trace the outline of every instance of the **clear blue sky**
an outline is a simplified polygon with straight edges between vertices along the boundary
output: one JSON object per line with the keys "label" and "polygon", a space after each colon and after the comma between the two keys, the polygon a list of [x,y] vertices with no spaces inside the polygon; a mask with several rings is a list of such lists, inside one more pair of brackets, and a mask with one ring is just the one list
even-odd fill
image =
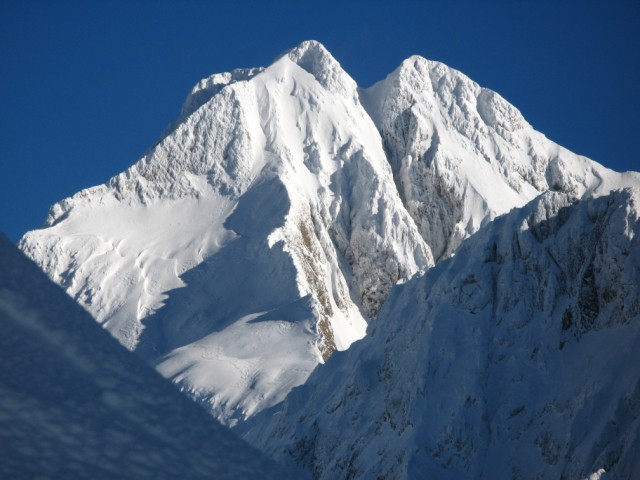
{"label": "clear blue sky", "polygon": [[371,85],[396,68],[405,57],[415,54],[443,62],[462,71],[482,85],[495,90],[521,110],[531,125],[562,145],[617,170],[640,170],[640,159],[635,147],[640,125],[640,1],[387,1],[383,2],[223,1],[109,1],[91,2],[4,0],[0,9],[0,163],[0,228],[15,242],[27,230],[40,227],[51,204],[86,187],[102,183],[134,163],[178,114],[187,92],[201,77],[239,67],[266,66],[279,54],[306,39],[320,40],[362,87]]}

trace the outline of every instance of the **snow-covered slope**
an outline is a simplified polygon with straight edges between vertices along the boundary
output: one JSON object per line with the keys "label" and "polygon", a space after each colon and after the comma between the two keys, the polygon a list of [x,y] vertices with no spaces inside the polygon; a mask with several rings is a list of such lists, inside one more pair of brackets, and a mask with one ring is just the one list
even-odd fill
{"label": "snow-covered slope", "polygon": [[640,478],[640,281],[640,191],[630,189],[579,202],[566,193],[550,192],[488,225],[462,244],[456,255],[394,290],[387,304],[370,326],[370,334],[314,372],[305,385],[293,391],[283,403],[252,418],[240,428],[250,428],[244,437],[279,459],[308,468],[316,478],[436,478],[440,479],[547,478],[581,479],[605,469],[608,478]]}
{"label": "snow-covered slope", "polygon": [[8,479],[37,478],[109,479],[210,478],[243,479],[250,478],[288,478],[295,474],[280,467],[222,426],[98,326],[95,321],[4,237],[0,234],[0,477]]}
{"label": "snow-covered slope", "polygon": [[498,215],[527,202],[548,188],[582,194],[604,194],[612,187],[640,185],[638,174],[618,174],[558,147],[528,126],[515,109],[498,96],[446,66],[413,56],[383,82],[362,91],[319,42],[304,42],[265,68],[245,69],[212,76],[198,83],[187,99],[178,119],[140,161],[105,184],[82,191],[52,207],[44,229],[26,233],[19,246],[130,350],[134,350],[193,395],[207,403],[218,418],[232,424],[282,400],[291,387],[303,383],[315,366],[365,334],[366,322],[380,310],[392,287],[453,253],[461,240]]}

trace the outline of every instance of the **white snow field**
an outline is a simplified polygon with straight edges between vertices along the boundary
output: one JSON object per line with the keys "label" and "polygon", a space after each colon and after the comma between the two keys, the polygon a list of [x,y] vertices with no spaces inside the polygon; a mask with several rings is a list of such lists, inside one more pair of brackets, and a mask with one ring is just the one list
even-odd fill
{"label": "white snow field", "polygon": [[266,67],[217,74],[199,82],[188,97],[177,121],[135,165],[103,185],[85,190],[54,205],[42,229],[26,233],[19,247],[120,341],[201,402],[220,420],[232,426],[283,400],[292,387],[302,384],[315,367],[364,336],[368,323],[380,310],[394,285],[404,282],[453,254],[462,241],[495,218],[551,189],[580,197],[606,195],[611,189],[640,185],[639,173],[618,174],[556,145],[534,130],[507,101],[443,64],[412,56],[382,82],[363,91],[320,43],[307,40]]}
{"label": "white snow field", "polygon": [[455,256],[393,290],[390,299],[370,325],[368,336],[314,371],[305,385],[294,389],[283,403],[263,411],[240,426],[245,438],[279,460],[308,469],[316,479],[380,478],[409,479],[640,479],[640,203],[640,190],[629,189],[578,202],[570,195],[553,191],[542,195],[524,207],[498,218],[460,245]]}
{"label": "white snow field", "polygon": [[124,348],[98,325],[91,317],[4,237],[0,234],[0,477],[4,479],[205,479],[269,479],[296,478],[296,473],[280,467],[214,420],[205,410],[182,394],[135,355]]}

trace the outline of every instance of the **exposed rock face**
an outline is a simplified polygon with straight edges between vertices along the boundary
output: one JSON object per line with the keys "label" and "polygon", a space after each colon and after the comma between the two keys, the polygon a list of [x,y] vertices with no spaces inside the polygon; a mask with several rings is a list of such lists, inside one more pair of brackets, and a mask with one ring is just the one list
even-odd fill
{"label": "exposed rock face", "polygon": [[126,347],[135,351],[182,388],[203,401],[219,419],[232,425],[283,399],[291,388],[304,382],[314,367],[365,334],[366,322],[378,313],[396,282],[404,282],[455,252],[460,242],[501,213],[525,203],[547,189],[570,191],[576,196],[605,194],[613,187],[640,184],[637,174],[623,176],[560,148],[532,129],[508,102],[446,66],[417,57],[409,58],[383,82],[362,91],[323,46],[310,40],[283,55],[270,66],[214,75],[199,82],[186,100],[178,120],[136,164],[103,185],[85,190],[52,206],[44,229],[26,233],[19,246]]}
{"label": "exposed rock face", "polygon": [[245,437],[278,459],[307,468],[317,478],[584,478],[603,469],[615,478],[634,478],[640,476],[640,373],[636,362],[640,341],[640,190],[627,190],[579,202],[566,193],[546,193],[524,207],[494,221],[462,244],[453,258],[441,262],[424,275],[397,287],[372,325],[368,336],[315,371],[304,386],[294,390],[284,402],[244,423]]}

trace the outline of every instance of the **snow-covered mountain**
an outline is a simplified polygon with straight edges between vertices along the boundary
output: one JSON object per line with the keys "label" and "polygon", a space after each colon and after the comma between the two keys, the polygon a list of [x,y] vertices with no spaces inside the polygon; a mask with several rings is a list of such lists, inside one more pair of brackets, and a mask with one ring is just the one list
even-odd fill
{"label": "snow-covered mountain", "polygon": [[47,278],[45,274],[4,237],[0,234],[0,477],[7,479],[46,478],[104,479],[216,478],[233,479],[293,478],[294,473],[278,466],[264,455],[235,436],[133,354],[124,348],[98,325],[93,318]]}
{"label": "snow-covered mountain", "polygon": [[640,478],[640,252],[640,189],[629,189],[577,202],[570,194],[554,192],[545,193],[524,207],[495,220],[461,245],[453,257],[397,288],[372,324],[367,337],[314,371],[304,386],[294,389],[284,402],[257,415],[238,428],[247,430],[245,438],[281,460],[307,468],[319,479],[384,478],[490,479],[499,478],[601,478]]}
{"label": "snow-covered mountain", "polygon": [[367,323],[385,302],[392,287],[453,253],[460,242],[498,215],[522,205],[548,189],[569,192],[577,196],[607,194],[611,188],[640,185],[640,174],[619,174],[557,146],[527,124],[517,110],[499,96],[444,65],[417,57],[410,58],[385,80],[363,91],[321,44],[309,40],[283,55],[267,68],[246,69],[214,75],[195,85],[178,119],[140,161],[105,184],[85,190],[52,206],[45,228],[25,234],[19,246],[118,339],[211,408],[216,417],[230,425],[282,400],[293,387],[303,383],[315,366],[364,335]]}
{"label": "snow-covered mountain", "polygon": [[574,154],[549,140],[530,126],[518,110],[493,91],[481,87],[461,73],[441,63],[414,56],[404,61],[399,68],[382,81],[361,93],[362,101],[379,129],[400,196],[437,261],[452,254],[462,241],[498,215],[525,204],[536,196],[549,190],[567,192],[577,196],[606,194],[614,188],[640,185],[640,175],[631,172],[621,176],[588,159]]}

